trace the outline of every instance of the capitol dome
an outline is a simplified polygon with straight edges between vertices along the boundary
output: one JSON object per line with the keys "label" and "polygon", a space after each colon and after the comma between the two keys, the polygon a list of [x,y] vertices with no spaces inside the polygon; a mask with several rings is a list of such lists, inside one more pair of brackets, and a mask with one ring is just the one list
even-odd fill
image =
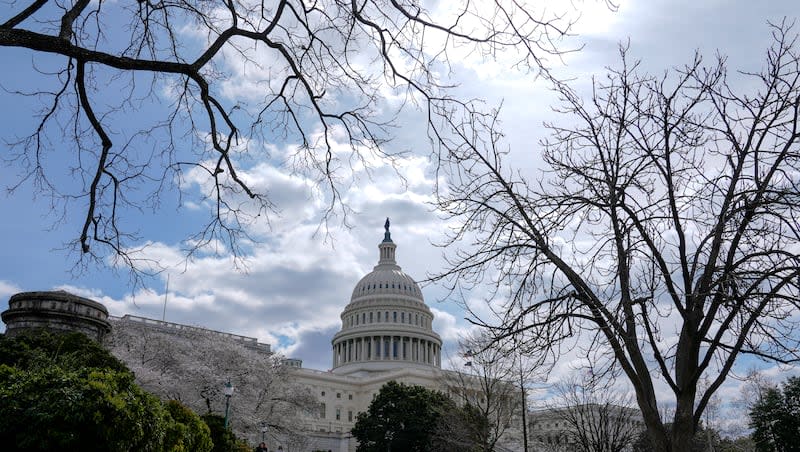
{"label": "capitol dome", "polygon": [[333,372],[343,374],[379,372],[400,367],[441,367],[441,338],[432,329],[433,314],[425,303],[419,285],[397,265],[395,258],[396,247],[391,238],[388,219],[386,220],[384,240],[379,244],[379,260],[374,269],[356,284],[349,303],[341,314],[342,328],[333,338]]}

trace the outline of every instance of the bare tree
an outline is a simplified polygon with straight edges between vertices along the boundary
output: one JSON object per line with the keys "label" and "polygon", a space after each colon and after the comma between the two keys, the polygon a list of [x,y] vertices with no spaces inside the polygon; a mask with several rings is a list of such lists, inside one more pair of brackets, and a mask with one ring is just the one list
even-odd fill
{"label": "bare tree", "polygon": [[230,415],[232,428],[240,435],[253,439],[259,438],[262,425],[267,425],[271,435],[279,435],[284,441],[303,438],[302,416],[317,411],[318,403],[309,390],[294,383],[291,377],[291,369],[283,363],[282,357],[265,353],[246,346],[242,342],[223,334],[197,328],[160,328],[124,318],[115,322],[106,343],[111,352],[120,359],[135,373],[137,382],[144,389],[166,400],[177,400],[201,414],[208,412],[220,414],[225,412],[224,384],[229,380],[234,386],[234,394],[231,398]]}
{"label": "bare tree", "polygon": [[565,442],[572,445],[574,450],[585,452],[621,452],[630,448],[638,438],[644,427],[639,411],[631,407],[634,399],[626,394],[601,384],[591,376],[587,378],[578,374],[554,385],[555,393],[555,406],[540,412],[535,418],[534,424],[551,423],[560,421]]}
{"label": "bare tree", "polygon": [[[270,160],[269,146],[296,145],[285,164],[324,187],[329,204],[325,218],[348,214],[338,193],[348,179],[345,169],[358,167],[377,157],[393,161],[398,155],[387,148],[398,111],[385,101],[388,93],[403,104],[415,104],[427,119],[431,136],[437,136],[437,118],[455,109],[470,108],[475,104],[453,98],[445,80],[454,47],[463,55],[489,56],[507,50],[515,52],[518,68],[538,70],[543,56],[560,52],[554,42],[568,30],[571,23],[562,17],[525,10],[517,1],[473,2],[464,0],[435,16],[414,1],[269,0],[265,1],[138,0],[134,2],[13,0],[4,8],[8,17],[0,18],[0,48],[28,50],[39,77],[49,84],[27,91],[5,86],[6,96],[15,94],[40,100],[38,122],[28,135],[15,136],[4,161],[18,169],[21,177],[9,187],[12,192],[26,182],[51,200],[56,223],[73,210],[83,213],[80,230],[70,247],[84,264],[111,256],[136,271],[158,264],[138,262],[134,247],[142,246],[137,229],[128,218],[139,210],[158,207],[168,189],[181,188],[189,172],[202,175],[210,219],[186,242],[188,253],[217,242],[240,257],[239,239],[247,236],[247,225],[256,221],[269,222],[275,209],[267,188],[241,175],[249,163]],[[236,70],[244,74],[244,81],[232,80]]]}
{"label": "bare tree", "polygon": [[460,406],[470,408],[452,414],[467,418],[460,422],[445,422],[447,428],[460,428],[460,431],[445,431],[440,433],[454,439],[467,439],[473,442],[470,446],[486,452],[494,451],[499,446],[505,446],[517,439],[514,434],[514,429],[524,425],[523,409],[524,388],[520,388],[519,383],[530,377],[530,373],[521,375],[517,356],[509,351],[496,347],[486,347],[488,340],[479,335],[461,339],[461,347],[465,361],[464,370],[454,370],[444,374],[442,384],[446,391]]}
{"label": "bare tree", "polygon": [[[473,315],[472,321],[493,330],[496,337],[517,336],[527,353],[544,355],[553,362],[569,350],[594,365],[599,377],[624,375],[633,386],[649,435],[659,451],[687,451],[706,408],[742,354],[787,364],[799,361],[796,309],[800,308],[800,199],[798,190],[800,119],[800,54],[791,23],[772,25],[773,41],[758,72],[739,72],[734,82],[722,56],[706,67],[699,55],[687,65],[657,76],[645,75],[621,48],[622,66],[592,80],[587,100],[566,84],[555,82],[569,126],[551,125],[553,137],[543,144],[543,157],[550,169],[537,184],[507,165],[494,115],[453,116],[450,120],[452,141],[442,140],[442,169],[451,181],[441,193],[440,207],[463,222],[448,245],[451,268],[441,278],[451,277],[454,289],[490,281],[496,289],[489,301],[495,317]],[[671,430],[658,407],[674,407]],[[704,376],[709,384],[698,388]]]}

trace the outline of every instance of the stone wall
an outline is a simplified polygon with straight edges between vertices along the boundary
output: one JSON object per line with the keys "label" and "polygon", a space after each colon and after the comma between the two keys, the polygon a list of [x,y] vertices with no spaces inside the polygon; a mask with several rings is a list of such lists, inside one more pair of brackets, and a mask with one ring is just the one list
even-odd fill
{"label": "stone wall", "polygon": [[9,300],[9,309],[2,313],[2,319],[6,326],[6,334],[12,336],[31,329],[43,329],[67,332],[76,331],[81,332],[93,339],[100,341],[109,332],[111,327],[108,318],[108,311],[103,305],[92,300],[74,295],[64,291],[41,291],[39,292],[24,292],[13,295]]}

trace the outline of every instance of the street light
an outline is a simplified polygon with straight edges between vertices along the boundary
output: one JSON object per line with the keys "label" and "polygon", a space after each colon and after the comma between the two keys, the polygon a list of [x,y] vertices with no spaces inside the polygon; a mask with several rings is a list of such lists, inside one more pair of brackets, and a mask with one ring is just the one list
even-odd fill
{"label": "street light", "polygon": [[228,427],[229,417],[229,413],[230,399],[234,391],[234,387],[231,383],[229,379],[223,387],[223,391],[226,398],[226,404],[225,415],[224,426],[226,430]]}
{"label": "street light", "polygon": [[266,421],[262,421],[261,424],[261,429],[262,437],[261,441],[264,442],[265,440],[265,436],[268,431],[268,425]]}

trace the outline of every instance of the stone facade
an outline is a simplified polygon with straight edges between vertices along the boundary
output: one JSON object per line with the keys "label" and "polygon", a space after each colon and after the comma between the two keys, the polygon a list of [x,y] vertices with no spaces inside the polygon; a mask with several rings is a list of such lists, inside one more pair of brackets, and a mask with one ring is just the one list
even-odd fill
{"label": "stone facade", "polygon": [[62,291],[39,291],[37,292],[24,292],[13,295],[9,300],[9,309],[2,313],[2,319],[6,326],[6,334],[12,336],[33,329],[45,329],[53,331],[70,332],[81,332],[93,339],[99,341],[109,332],[111,327],[108,320],[108,310],[100,303]]}
{"label": "stone facade", "polygon": [[[109,320],[114,324],[118,322],[123,322],[143,328],[159,331],[169,334],[177,334],[190,332],[201,334],[208,337],[219,337],[229,339],[239,343],[244,347],[264,354],[268,356],[272,354],[271,345],[259,342],[256,338],[212,330],[200,327],[164,321],[127,314],[121,317],[110,316]],[[286,360],[285,364],[291,367],[302,367],[302,361],[298,360]]]}

